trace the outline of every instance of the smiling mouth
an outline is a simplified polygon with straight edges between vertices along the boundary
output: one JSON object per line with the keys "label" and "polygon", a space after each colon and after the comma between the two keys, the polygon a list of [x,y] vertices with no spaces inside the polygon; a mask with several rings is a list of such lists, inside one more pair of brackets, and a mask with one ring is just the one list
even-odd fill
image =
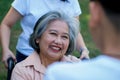
{"label": "smiling mouth", "polygon": [[53,50],[52,51],[56,52],[56,53],[61,51],[63,49],[58,46],[51,46],[49,47]]}

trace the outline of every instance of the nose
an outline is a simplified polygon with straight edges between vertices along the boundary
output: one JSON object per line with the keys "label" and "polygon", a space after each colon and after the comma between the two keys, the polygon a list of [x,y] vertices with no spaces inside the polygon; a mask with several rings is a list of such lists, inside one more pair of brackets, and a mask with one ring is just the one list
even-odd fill
{"label": "nose", "polygon": [[54,42],[59,45],[62,45],[62,39],[59,37],[57,37]]}

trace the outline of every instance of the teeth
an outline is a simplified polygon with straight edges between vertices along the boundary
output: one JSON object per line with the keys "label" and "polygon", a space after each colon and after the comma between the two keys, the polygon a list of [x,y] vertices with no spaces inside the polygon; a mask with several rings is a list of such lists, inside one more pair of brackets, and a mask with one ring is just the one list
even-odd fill
{"label": "teeth", "polygon": [[56,50],[60,50],[60,48],[56,47],[51,47]]}

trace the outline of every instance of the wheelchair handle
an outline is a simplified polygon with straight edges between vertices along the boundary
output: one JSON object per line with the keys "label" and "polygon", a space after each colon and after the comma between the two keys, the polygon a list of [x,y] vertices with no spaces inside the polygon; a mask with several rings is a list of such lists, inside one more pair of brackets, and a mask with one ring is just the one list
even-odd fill
{"label": "wheelchair handle", "polygon": [[10,57],[10,59],[9,57],[7,61],[8,65],[8,71],[7,76],[7,80],[10,80],[13,68],[14,68],[14,61],[12,57]]}

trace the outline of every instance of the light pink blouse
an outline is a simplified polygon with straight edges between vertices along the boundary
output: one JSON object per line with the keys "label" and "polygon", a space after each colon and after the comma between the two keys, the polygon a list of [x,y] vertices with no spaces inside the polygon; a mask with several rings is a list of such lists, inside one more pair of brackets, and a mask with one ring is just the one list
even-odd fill
{"label": "light pink blouse", "polygon": [[[40,58],[39,55],[35,52],[32,54],[23,61],[19,63],[16,64],[14,68],[11,76],[11,80],[43,80],[43,77],[46,70],[45,66],[41,64]],[[64,56],[62,60],[60,61],[69,61],[67,62],[81,61],[79,59],[73,56]]]}

